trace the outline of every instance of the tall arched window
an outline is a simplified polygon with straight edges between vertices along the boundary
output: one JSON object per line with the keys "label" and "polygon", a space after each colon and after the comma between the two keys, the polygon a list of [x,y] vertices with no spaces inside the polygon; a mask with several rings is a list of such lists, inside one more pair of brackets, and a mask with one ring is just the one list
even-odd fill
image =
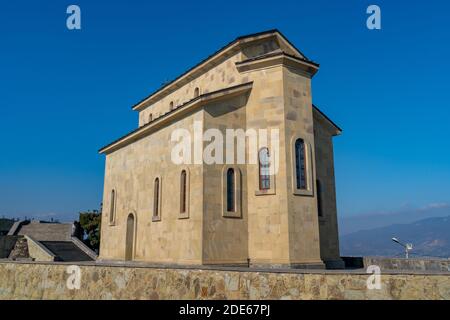
{"label": "tall arched window", "polygon": [[172,100],[169,105],[170,111],[172,111],[174,107],[174,103]]}
{"label": "tall arched window", "polygon": [[182,170],[180,178],[180,213],[186,213],[187,205],[187,175],[186,170]]}
{"label": "tall arched window", "polygon": [[110,201],[110,214],[109,219],[110,223],[112,223],[114,222],[115,214],[115,202],[116,200],[115,192],[114,188],[111,192]]}
{"label": "tall arched window", "polygon": [[154,182],[154,209],[153,216],[158,216],[159,214],[159,210],[160,202],[159,204],[160,198],[160,182],[159,178],[156,178]]}
{"label": "tall arched window", "polygon": [[150,112],[148,119],[149,122],[152,122],[153,118],[153,116]]}
{"label": "tall arched window", "polygon": [[323,217],[322,204],[322,188],[320,180],[316,180],[317,199],[318,215],[319,217]]}
{"label": "tall arched window", "polygon": [[266,190],[270,189],[270,162],[269,149],[266,147],[260,149],[258,156],[259,160],[259,189],[262,190]]}
{"label": "tall arched window", "polygon": [[305,144],[304,140],[300,138],[296,140],[295,145],[295,157],[296,179],[296,185],[297,189],[307,189],[306,162],[306,153]]}
{"label": "tall arched window", "polygon": [[200,94],[199,88],[197,86],[194,90],[194,98],[198,97]]}
{"label": "tall arched window", "polygon": [[233,168],[229,168],[227,171],[227,199],[227,211],[230,212],[234,212],[235,210],[235,172]]}

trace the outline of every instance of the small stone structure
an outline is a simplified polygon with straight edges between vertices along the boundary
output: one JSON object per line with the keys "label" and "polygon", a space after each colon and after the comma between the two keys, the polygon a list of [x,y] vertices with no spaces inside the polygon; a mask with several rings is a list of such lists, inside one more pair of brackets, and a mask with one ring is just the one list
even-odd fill
{"label": "small stone structure", "polygon": [[8,256],[8,259],[16,260],[25,259],[30,259],[29,248],[29,244],[26,238],[24,237],[18,237],[15,242],[14,246]]}
{"label": "small stone structure", "polygon": [[9,259],[13,260],[24,259],[29,259],[28,245],[26,239],[22,236],[12,236],[0,235],[0,259]]}
{"label": "small stone structure", "polygon": [[74,235],[80,234],[80,231],[75,224],[67,223],[57,223],[37,221],[16,221],[6,236],[0,236],[0,259],[20,260],[27,259],[37,261],[89,261],[96,260],[97,254],[88,247]]}

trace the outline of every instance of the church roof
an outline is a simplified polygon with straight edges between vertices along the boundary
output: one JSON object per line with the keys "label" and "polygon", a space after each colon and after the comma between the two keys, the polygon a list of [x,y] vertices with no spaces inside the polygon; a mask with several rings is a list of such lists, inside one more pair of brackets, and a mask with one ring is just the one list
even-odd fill
{"label": "church roof", "polygon": [[[205,72],[205,69],[212,65],[219,59],[228,57],[237,52],[250,43],[275,37],[283,48],[273,52],[254,57],[251,57],[236,64],[240,69],[247,64],[273,57],[281,57],[303,63],[316,71],[320,65],[310,60],[287,39],[280,31],[274,29],[266,31],[238,37],[236,39],[188,70],[172,81],[164,85],[133,106],[133,110],[141,110],[153,102],[176,90],[181,86],[190,81],[195,77]],[[252,83],[250,82],[234,86],[203,94],[182,104],[178,107],[168,112],[148,123],[134,130],[100,149],[99,153],[108,153],[118,149],[149,134],[158,128],[167,124],[167,121],[174,116],[181,115],[189,108],[194,107],[200,107],[211,100],[215,100],[235,95],[237,93],[252,89]],[[340,134],[342,130],[315,106],[313,108],[317,114],[335,129],[334,134]]]}
{"label": "church roof", "polygon": [[298,49],[277,29],[272,29],[265,31],[246,35],[240,36],[191,68],[189,69],[173,80],[163,85],[155,91],[140,101],[131,108],[134,110],[141,110],[150,99],[166,91],[170,91],[170,88],[173,87],[178,83],[192,75],[207,64],[212,62],[219,57],[231,51],[238,50],[241,45],[258,40],[275,36],[289,48],[291,52],[287,52],[287,54],[314,65],[318,67],[320,65],[309,59]]}

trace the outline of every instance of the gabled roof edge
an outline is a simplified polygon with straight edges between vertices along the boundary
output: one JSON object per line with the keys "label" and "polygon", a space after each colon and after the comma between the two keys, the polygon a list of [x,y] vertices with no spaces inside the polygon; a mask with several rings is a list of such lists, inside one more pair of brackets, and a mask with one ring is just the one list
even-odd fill
{"label": "gabled roof edge", "polygon": [[178,80],[215,56],[226,50],[227,48],[231,47],[240,41],[247,38],[255,37],[267,34],[275,33],[279,34],[281,38],[289,44],[292,48],[300,53],[306,61],[311,63],[316,64],[315,62],[309,59],[294,45],[277,29],[268,30],[256,33],[240,36],[235,39],[212,54],[184,72],[174,79],[166,83],[142,99],[131,107],[132,110],[136,110],[137,107],[148,99],[177,81]]}
{"label": "gabled roof edge", "polygon": [[107,145],[98,150],[98,153],[101,154],[106,153],[106,150],[134,134],[141,132],[152,125],[153,123],[158,122],[165,119],[181,109],[184,109],[184,107],[188,106],[197,101],[202,101],[203,99],[211,97],[220,93],[223,93],[228,91],[239,92],[240,89],[251,89],[253,84],[252,80],[251,82],[240,84],[234,86],[228,87],[207,93],[203,94],[188,101],[174,109],[153,120],[153,121],[135,129],[128,133],[115,140]]}
{"label": "gabled roof edge", "polygon": [[319,109],[316,105],[312,104],[313,108],[322,116],[333,126],[337,129],[339,135],[343,130],[334,122],[324,113]]}

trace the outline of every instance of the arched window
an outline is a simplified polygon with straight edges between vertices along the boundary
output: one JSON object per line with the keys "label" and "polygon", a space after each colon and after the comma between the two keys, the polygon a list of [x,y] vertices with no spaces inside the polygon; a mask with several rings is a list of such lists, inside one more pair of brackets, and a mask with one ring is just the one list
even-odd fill
{"label": "arched window", "polygon": [[295,157],[296,179],[296,185],[297,189],[307,189],[306,162],[306,155],[305,144],[304,140],[300,138],[296,140],[295,145]]}
{"label": "arched window", "polygon": [[187,205],[187,175],[186,170],[182,170],[180,178],[180,213],[186,213]]}
{"label": "arched window", "polygon": [[153,118],[153,117],[152,113],[150,113],[148,118],[149,120],[147,121],[152,122]]}
{"label": "arched window", "polygon": [[259,189],[262,190],[266,190],[270,189],[270,162],[269,149],[266,147],[260,149],[258,156],[259,160]]}
{"label": "arched window", "polygon": [[115,203],[116,199],[115,195],[115,191],[114,188],[111,192],[110,201],[110,214],[109,219],[110,223],[113,223],[115,218]]}
{"label": "arched window", "polygon": [[169,105],[170,109],[171,112],[174,108],[174,103],[172,100]]}
{"label": "arched window", "polygon": [[194,90],[194,98],[198,97],[200,94],[199,88],[197,86]]}
{"label": "arched window", "polygon": [[318,215],[319,217],[323,217],[322,204],[322,188],[320,180],[316,180],[317,199]]}
{"label": "arched window", "polygon": [[227,176],[226,174],[227,182],[226,188],[227,200],[227,211],[230,212],[234,212],[235,210],[235,172],[233,168],[229,168],[227,171]]}
{"label": "arched window", "polygon": [[160,182],[159,178],[156,178],[154,182],[154,209],[153,216],[157,216],[159,215],[159,211],[160,203],[159,204],[160,198]]}
{"label": "arched window", "polygon": [[132,260],[133,258],[134,251],[135,237],[135,218],[134,216],[131,212],[128,216],[126,226],[126,233],[125,242],[126,240],[125,247],[125,260]]}

